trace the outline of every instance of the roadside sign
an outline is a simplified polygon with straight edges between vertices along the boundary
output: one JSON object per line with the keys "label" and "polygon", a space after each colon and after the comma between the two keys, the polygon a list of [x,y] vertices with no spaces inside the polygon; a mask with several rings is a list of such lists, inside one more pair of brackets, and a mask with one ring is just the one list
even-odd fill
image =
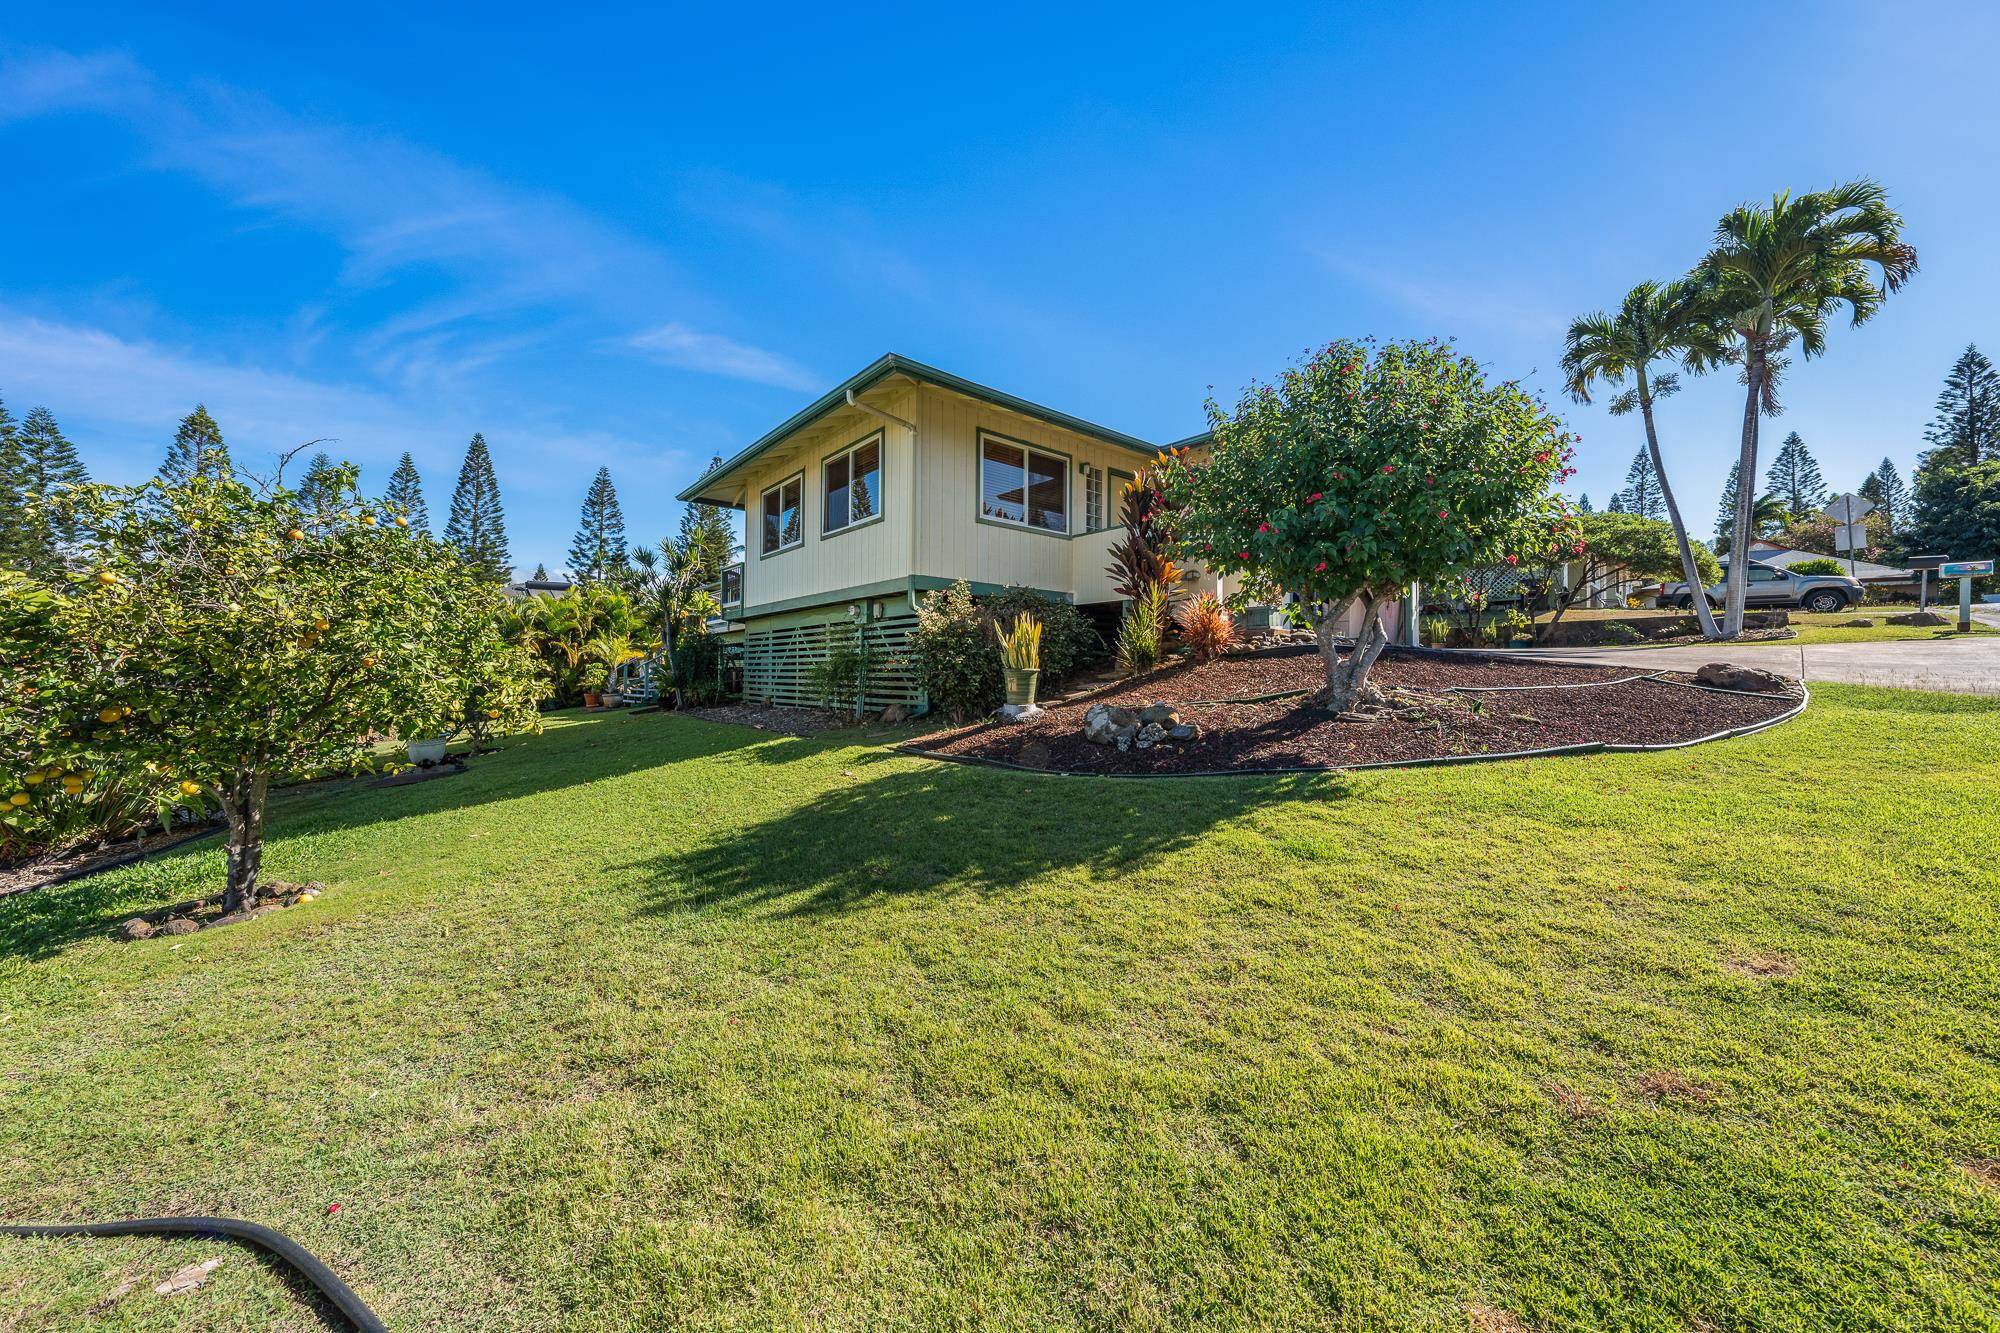
{"label": "roadside sign", "polygon": [[1865,522],[1837,523],[1833,531],[1833,540],[1836,550],[1847,551],[1855,551],[1868,549],[1867,528]]}
{"label": "roadside sign", "polygon": [[1857,524],[1877,506],[1863,496],[1852,493],[1844,493],[1831,500],[1822,513],[1835,524]]}
{"label": "roadside sign", "polygon": [[1937,570],[1941,578],[1949,578],[1953,577],[1966,578],[1992,575],[1995,571],[1995,560],[1988,559],[1979,561],[1960,561],[1943,563]]}

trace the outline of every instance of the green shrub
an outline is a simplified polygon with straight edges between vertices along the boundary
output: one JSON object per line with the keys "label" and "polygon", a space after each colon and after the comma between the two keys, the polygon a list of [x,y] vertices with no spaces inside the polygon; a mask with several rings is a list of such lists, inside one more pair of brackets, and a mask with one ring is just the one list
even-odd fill
{"label": "green shrub", "polygon": [[1167,617],[1166,587],[1156,583],[1148,586],[1142,595],[1128,603],[1120,627],[1116,649],[1116,664],[1129,673],[1136,674],[1151,670],[1158,665],[1162,654]]}
{"label": "green shrub", "polygon": [[719,637],[705,633],[684,632],[675,648],[674,657],[674,685],[684,706],[706,706],[719,702],[723,694],[721,675],[724,645]]}
{"label": "green shrub", "polygon": [[[962,579],[950,588],[927,593],[917,612],[917,625],[908,638],[909,663],[932,704],[955,722],[982,715],[997,707],[1003,695],[999,653],[990,635],[986,612],[975,604],[968,584]],[[1050,650],[1045,636],[1044,655]]]}
{"label": "green shrub", "polygon": [[873,665],[873,650],[859,626],[853,620],[843,619],[827,625],[826,653],[807,670],[805,682],[808,690],[825,707],[860,713],[867,681]]}
{"label": "green shrub", "polygon": [[1025,587],[1011,587],[981,602],[990,618],[1002,625],[1010,625],[1022,614],[1033,615],[1043,626],[1040,654],[1042,681],[1047,685],[1060,682],[1105,654],[1105,645],[1093,625],[1068,601],[1052,598]]}
{"label": "green shrub", "polygon": [[1827,575],[1844,575],[1847,571],[1845,565],[1840,561],[1831,557],[1817,557],[1795,563],[1788,568],[1795,574],[1816,576]]}
{"label": "green shrub", "polygon": [[1646,637],[1635,625],[1621,621],[1607,621],[1601,623],[1600,636],[1604,641],[1614,644],[1631,644],[1643,641]]}
{"label": "green shrub", "polygon": [[1509,608],[1500,619],[1500,636],[1508,641],[1532,637],[1534,628],[1534,619],[1517,608]]}

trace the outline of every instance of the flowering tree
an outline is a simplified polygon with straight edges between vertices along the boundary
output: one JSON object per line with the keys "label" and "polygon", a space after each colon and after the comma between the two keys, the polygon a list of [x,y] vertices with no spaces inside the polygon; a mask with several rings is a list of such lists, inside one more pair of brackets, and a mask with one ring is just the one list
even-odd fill
{"label": "flowering tree", "polygon": [[66,498],[82,536],[49,586],[57,599],[40,632],[17,646],[19,723],[40,742],[36,759],[107,782],[142,773],[173,782],[189,800],[215,803],[229,824],[225,912],[243,911],[257,902],[266,796],[272,781],[362,767],[377,733],[423,736],[532,723],[539,684],[531,657],[500,634],[504,605],[499,589],[428,536],[411,534],[402,515],[367,509],[354,489],[355,470],[343,466],[313,498],[212,473],[137,487],[88,486]]}
{"label": "flowering tree", "polygon": [[[1372,343],[1332,342],[1269,385],[1251,385],[1231,414],[1208,402],[1213,441],[1204,460],[1179,451],[1157,465],[1163,490],[1178,513],[1173,533],[1180,550],[1214,569],[1260,575],[1325,606],[1317,632],[1328,683],[1320,701],[1338,714],[1364,698],[1367,674],[1387,641],[1378,606],[1416,581],[1433,581],[1472,567],[1500,563],[1567,522],[1565,504],[1550,488],[1569,474],[1570,442],[1561,423],[1511,381],[1490,385],[1476,362],[1434,342]],[[1357,603],[1363,621],[1353,649],[1340,653],[1334,628]]]}

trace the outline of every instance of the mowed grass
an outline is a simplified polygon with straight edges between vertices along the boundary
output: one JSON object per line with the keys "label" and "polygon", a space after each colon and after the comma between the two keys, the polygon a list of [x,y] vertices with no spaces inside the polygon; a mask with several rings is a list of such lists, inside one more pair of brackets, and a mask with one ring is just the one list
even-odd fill
{"label": "mowed grass", "polygon": [[[1822,614],[1793,611],[1790,618],[1796,636],[1786,642],[1811,644],[1905,640],[1935,640],[1962,637],[1956,626],[1957,609],[1955,602],[1948,605],[1938,605],[1930,608],[1951,622],[1944,626],[1895,625],[1886,623],[1887,617],[1916,610],[1914,606],[1879,608],[1865,605],[1842,612]],[[1969,633],[1983,635],[2000,633],[1994,626],[1974,620]],[[1848,622],[1867,618],[1875,622],[1870,628],[1849,627]]]}
{"label": "mowed grass", "polygon": [[[272,1224],[325,1257],[398,1329],[1461,1328],[1904,1329],[2000,1326],[2000,1191],[1979,1176],[2000,1154],[2000,886],[1989,836],[2000,783],[2000,702],[1822,686],[1804,718],[1751,738],[1675,752],[1293,779],[1124,782],[1011,775],[891,755],[852,733],[803,741],[661,715],[571,718],[456,777],[406,788],[295,796],[276,811],[270,873],[333,884],[320,902],[182,941],[110,939],[120,916],[214,884],[214,846],[0,903],[0,1212],[9,1220],[213,1211]],[[281,1279],[226,1243],[0,1240],[0,1328],[253,1329],[320,1326]],[[153,1296],[167,1271],[213,1253],[226,1261],[201,1292]]]}

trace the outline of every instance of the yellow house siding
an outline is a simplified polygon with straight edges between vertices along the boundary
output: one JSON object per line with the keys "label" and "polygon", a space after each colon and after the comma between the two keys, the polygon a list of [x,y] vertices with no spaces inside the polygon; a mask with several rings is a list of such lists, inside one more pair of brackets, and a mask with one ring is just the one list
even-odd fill
{"label": "yellow house siding", "polygon": [[[907,429],[856,409],[842,409],[786,441],[745,470],[743,501],[746,514],[743,604],[746,613],[754,615],[758,607],[906,577],[910,568],[915,476],[912,439]],[[822,467],[826,459],[880,432],[882,446],[881,519],[831,533],[824,532],[825,491]],[[771,555],[762,554],[761,497],[764,489],[803,472],[801,544]],[[906,383],[870,392],[866,401],[908,421],[915,408],[915,387]]]}
{"label": "yellow house siding", "polygon": [[[915,574],[998,585],[1024,585],[1068,594],[1084,602],[1112,597],[1101,571],[1108,535],[1085,533],[1085,481],[1078,464],[1135,474],[1145,459],[1131,451],[927,384],[918,386],[916,422],[922,443],[919,463]],[[980,518],[979,439],[985,431],[1065,457],[1067,532],[1052,533]],[[1117,495],[1107,483],[1105,522],[1115,520]]]}

